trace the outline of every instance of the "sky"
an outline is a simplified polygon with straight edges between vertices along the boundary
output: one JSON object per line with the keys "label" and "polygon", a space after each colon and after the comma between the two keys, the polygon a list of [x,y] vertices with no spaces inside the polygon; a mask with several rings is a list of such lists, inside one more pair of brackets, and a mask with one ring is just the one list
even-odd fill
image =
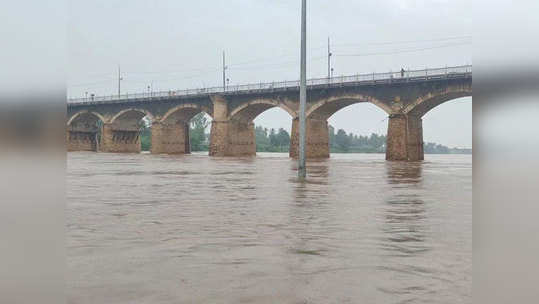
{"label": "sky", "polygon": [[[300,16],[301,0],[208,0],[200,1],[166,0],[155,1],[143,0],[71,0],[68,9],[68,97],[84,97],[86,92],[102,95],[116,94],[118,89],[118,69],[120,65],[122,93],[146,92],[149,85],[153,91],[222,86],[222,52],[225,51],[230,85],[299,79]],[[308,78],[327,77],[327,39],[331,40],[333,76],[392,71],[460,65],[472,63],[472,13],[469,0],[334,0],[330,1],[308,0],[307,40],[308,50]],[[472,98],[468,97],[448,102],[435,108],[423,117],[424,141],[440,143],[452,147],[472,147]],[[356,134],[385,133],[387,129],[387,114],[370,104],[360,103],[341,109],[328,120],[331,125]],[[283,110],[274,108],[262,113],[254,122],[269,128],[284,128],[290,131],[291,119]]]}

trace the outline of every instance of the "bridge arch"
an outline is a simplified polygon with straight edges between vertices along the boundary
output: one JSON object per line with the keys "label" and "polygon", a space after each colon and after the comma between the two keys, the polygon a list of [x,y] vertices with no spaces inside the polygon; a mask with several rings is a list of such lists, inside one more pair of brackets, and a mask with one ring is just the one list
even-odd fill
{"label": "bridge arch", "polygon": [[[213,119],[213,112],[212,108],[207,106],[193,103],[185,103],[172,108],[162,117],[152,125],[151,148],[151,152],[155,154],[188,154],[192,151],[203,151],[206,144],[206,134],[205,129]],[[200,117],[196,120],[194,129],[190,128],[193,118],[202,113],[210,117],[209,121],[204,117]]]}
{"label": "bridge arch", "polygon": [[472,96],[472,87],[450,87],[445,90],[441,92],[430,93],[422,96],[418,98],[412,103],[405,107],[402,112],[407,115],[421,118],[422,117],[431,110],[440,105],[446,102],[463,97]]}
{"label": "bridge arch", "polygon": [[228,120],[234,120],[243,122],[248,123],[252,122],[257,116],[261,114],[267,110],[275,107],[279,107],[288,113],[293,119],[297,117],[297,113],[285,104],[277,100],[273,99],[256,99],[242,104],[231,111],[228,116]]}
{"label": "bridge arch", "polygon": [[[272,108],[277,108],[287,113],[291,116],[292,120],[297,119],[297,114],[285,101],[272,98],[255,98],[239,104],[239,105],[229,110],[227,117],[227,123],[226,132],[228,137],[226,142],[224,155],[245,156],[252,156],[256,155],[257,146],[256,145],[256,132],[254,120],[261,114]],[[218,124],[212,125],[212,146],[218,146],[219,142],[218,135],[219,133]]]}
{"label": "bridge arch", "polygon": [[68,151],[98,151],[99,148],[100,128],[105,120],[103,116],[98,113],[85,110],[78,112],[71,116],[67,122],[67,127],[66,142]]}
{"label": "bridge arch", "polygon": [[390,116],[388,127],[386,160],[398,160],[419,161],[424,159],[425,152],[438,153],[428,147],[433,145],[425,145],[423,139],[423,117],[430,111],[444,103],[465,97],[472,97],[472,87],[470,82],[470,84],[449,86],[442,90],[438,90],[421,95],[401,110],[401,112]]}
{"label": "bridge arch", "polygon": [[101,139],[101,151],[105,152],[126,153],[137,153],[141,152],[143,143],[143,136],[144,132],[147,132],[147,121],[143,119],[146,118],[152,122],[154,121],[154,115],[145,109],[135,108],[128,108],[118,112],[108,121],[104,124]]}
{"label": "bridge arch", "polygon": [[213,111],[208,107],[196,104],[188,103],[190,104],[183,104],[175,107],[169,110],[160,120],[160,122],[167,122],[173,120],[177,120],[188,121],[198,113],[203,112],[207,114],[213,118]]}
{"label": "bridge arch", "polygon": [[122,110],[115,115],[111,118],[109,123],[113,124],[117,122],[119,120],[131,120],[136,119],[137,121],[147,116],[148,116],[153,122],[154,118],[153,114],[148,111],[144,109],[136,108],[130,108]]}
{"label": "bridge arch", "polygon": [[102,122],[104,122],[106,121],[104,117],[100,114],[96,112],[85,110],[83,110],[76,113],[70,117],[66,124],[68,126],[70,126],[75,120],[79,119],[83,116],[87,116],[87,115],[91,117],[92,116],[96,118]]}
{"label": "bridge arch", "polygon": [[353,104],[360,103],[369,103],[373,104],[381,109],[389,115],[393,112],[393,109],[387,104],[371,96],[358,94],[353,94],[351,95],[344,95],[331,97],[323,99],[319,101],[314,104],[307,110],[306,115],[309,118],[313,118],[321,120],[326,120],[338,111],[344,108]]}

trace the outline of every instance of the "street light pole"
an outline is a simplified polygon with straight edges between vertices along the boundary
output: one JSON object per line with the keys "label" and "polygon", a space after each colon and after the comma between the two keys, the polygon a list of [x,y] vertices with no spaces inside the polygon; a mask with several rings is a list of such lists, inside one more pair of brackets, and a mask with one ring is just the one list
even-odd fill
{"label": "street light pole", "polygon": [[331,58],[332,54],[330,50],[330,39],[328,36],[328,82],[331,76],[330,74],[331,64]]}
{"label": "street light pole", "polygon": [[226,91],[226,67],[227,69],[226,65],[225,58],[225,53],[223,50],[223,91]]}
{"label": "street light pole", "polygon": [[121,80],[122,80],[121,76],[120,65],[118,65],[118,98],[120,98],[121,92]]}
{"label": "street light pole", "polygon": [[306,176],[305,143],[306,145],[306,96],[307,92],[306,87],[306,0],[302,0],[301,29],[301,57],[300,80],[300,97],[299,120],[299,148],[298,171],[298,177],[303,180]]}

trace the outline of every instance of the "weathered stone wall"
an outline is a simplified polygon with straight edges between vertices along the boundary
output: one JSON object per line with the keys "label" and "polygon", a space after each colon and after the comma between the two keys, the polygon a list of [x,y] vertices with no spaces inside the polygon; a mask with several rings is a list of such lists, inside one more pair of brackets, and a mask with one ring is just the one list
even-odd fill
{"label": "weathered stone wall", "polygon": [[100,151],[104,152],[123,153],[140,153],[141,149],[140,138],[138,130],[115,130],[111,124],[106,123],[103,126]]}
{"label": "weathered stone wall", "polygon": [[226,100],[220,96],[215,96],[211,98],[213,106],[213,119],[211,127],[209,153],[210,156],[226,156],[226,150],[228,138],[227,139],[228,131],[228,123],[227,119],[228,113],[228,106]]}
{"label": "weathered stone wall", "polygon": [[410,161],[418,161],[424,159],[423,143],[422,120],[416,116],[410,116],[402,114],[398,114],[389,116],[386,155],[386,160],[391,160],[395,161],[399,160]]}
{"label": "weathered stone wall", "polygon": [[408,161],[415,161],[424,160],[423,141],[422,119],[416,116],[408,115],[408,137],[407,135],[408,143]]}
{"label": "weathered stone wall", "polygon": [[226,150],[228,138],[228,122],[224,121],[219,121],[213,120],[211,126],[210,137],[209,156],[226,156]]}
{"label": "weathered stone wall", "polygon": [[[326,120],[321,120],[309,118],[306,121],[306,158],[316,159],[317,158],[328,158],[330,154],[329,143],[329,135],[328,124]],[[292,123],[291,139],[289,155],[293,158],[299,158],[299,118],[295,118]]]}
{"label": "weathered stone wall", "polygon": [[256,155],[255,130],[254,123],[248,123],[231,120],[231,121],[222,122],[214,121],[212,122],[210,138],[210,147],[209,156],[252,156]]}
{"label": "weathered stone wall", "polygon": [[97,151],[97,139],[96,141],[97,132],[72,131],[67,130],[66,135],[66,143],[68,151]]}
{"label": "weathered stone wall", "polygon": [[190,153],[189,132],[189,124],[184,122],[175,124],[169,124],[157,122],[152,124],[151,131],[151,154],[181,154]]}
{"label": "weathered stone wall", "polygon": [[254,123],[250,122],[251,123],[240,122],[232,120],[228,122],[228,133],[227,138],[226,151],[225,156],[252,156],[256,155],[255,130]]}

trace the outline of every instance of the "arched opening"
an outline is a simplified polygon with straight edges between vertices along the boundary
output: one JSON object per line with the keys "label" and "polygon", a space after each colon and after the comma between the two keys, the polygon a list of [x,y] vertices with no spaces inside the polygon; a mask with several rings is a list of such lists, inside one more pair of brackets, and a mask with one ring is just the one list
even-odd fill
{"label": "arched opening", "polygon": [[155,154],[188,154],[192,152],[199,153],[208,153],[210,140],[209,137],[209,130],[212,120],[212,111],[208,108],[194,104],[183,104],[168,111],[158,123],[154,125],[151,151]]}
{"label": "arched opening", "polygon": [[[386,158],[388,160],[396,160],[419,161],[423,160],[425,152],[430,153],[434,152],[447,153],[452,151],[448,148],[438,144],[430,143],[424,144],[423,125],[423,116],[433,109],[451,100],[471,100],[471,82],[469,86],[457,86],[449,87],[442,91],[433,93],[418,97],[415,101],[409,104],[399,113],[390,115],[388,131],[388,140]],[[446,114],[438,118],[444,120],[450,117],[454,120],[460,114],[457,110],[452,116]],[[428,130],[429,134],[434,134],[430,132],[440,133],[440,130],[435,128],[435,130]],[[455,122],[448,122],[449,125],[457,126]],[[458,134],[453,131],[447,131],[451,133]],[[470,98],[462,98],[467,96]],[[463,136],[461,134],[456,136]]]}
{"label": "arched opening", "polygon": [[341,107],[333,105],[331,111],[325,111],[326,115],[330,115],[328,120],[330,154],[341,153],[385,153],[386,145],[387,122],[388,113],[377,105],[369,102],[358,102],[352,103],[349,101],[340,103]]}
{"label": "arched opening", "polygon": [[99,151],[99,146],[101,134],[101,129],[104,119],[100,114],[86,111],[74,114],[67,122],[67,133],[66,135],[67,151]]}
{"label": "arched opening", "polygon": [[289,113],[281,108],[277,107],[273,107],[263,112],[254,119],[256,152],[267,153],[283,153],[283,155],[288,154],[290,149],[291,129],[291,117]]}
{"label": "arched opening", "polygon": [[139,153],[142,149],[142,144],[146,148],[148,144],[150,130],[154,120],[152,114],[145,110],[139,109],[126,109],[118,113],[111,119],[110,123],[104,125],[102,139],[102,150],[105,152],[128,153]]}
{"label": "arched opening", "polygon": [[[340,153],[359,152],[376,152],[383,151],[383,147],[375,146],[377,148],[367,149],[367,144],[370,142],[371,134],[360,134],[358,127],[358,121],[367,121],[367,123],[361,123],[362,126],[376,125],[378,128],[377,132],[382,131],[380,122],[387,118],[387,113],[391,110],[384,103],[370,96],[366,96],[358,94],[342,95],[320,100],[316,102],[308,108],[306,125],[307,129],[307,140],[306,153],[308,158],[326,158],[330,157],[330,152]],[[372,140],[378,143],[384,139],[377,135],[372,137]],[[375,123],[368,121],[374,117]],[[361,115],[366,110],[369,114]],[[346,107],[347,111],[340,111]],[[294,157],[298,154],[290,154]]]}
{"label": "arched opening", "polygon": [[190,149],[191,153],[194,153],[208,155],[210,146],[210,134],[211,124],[213,119],[208,113],[204,112],[199,112],[193,116],[190,120],[189,127],[189,137]]}
{"label": "arched opening", "polygon": [[342,109],[351,105],[362,103],[367,103],[375,106],[384,111],[388,114],[392,112],[392,109],[385,103],[371,96],[358,94],[351,94],[349,95],[343,95],[332,97],[325,99],[319,101],[314,104],[308,109],[306,114],[308,118],[313,118],[317,119],[326,120],[336,113]]}
{"label": "arched opening", "polygon": [[290,148],[290,119],[296,116],[295,112],[288,106],[275,100],[267,99],[255,100],[243,104],[232,110],[229,115],[229,127],[228,154],[237,156],[246,155],[254,155],[258,152],[276,152],[287,153]]}
{"label": "arched opening", "polygon": [[423,114],[422,118],[423,132],[423,143],[424,154],[428,155],[433,154],[471,154],[472,150],[472,97],[468,96],[449,100],[433,107]]}
{"label": "arched opening", "polygon": [[149,152],[151,149],[151,145],[152,131],[151,133],[152,125],[152,121],[150,117],[149,116],[145,116],[141,119],[140,124],[140,137],[141,151],[144,152]]}

